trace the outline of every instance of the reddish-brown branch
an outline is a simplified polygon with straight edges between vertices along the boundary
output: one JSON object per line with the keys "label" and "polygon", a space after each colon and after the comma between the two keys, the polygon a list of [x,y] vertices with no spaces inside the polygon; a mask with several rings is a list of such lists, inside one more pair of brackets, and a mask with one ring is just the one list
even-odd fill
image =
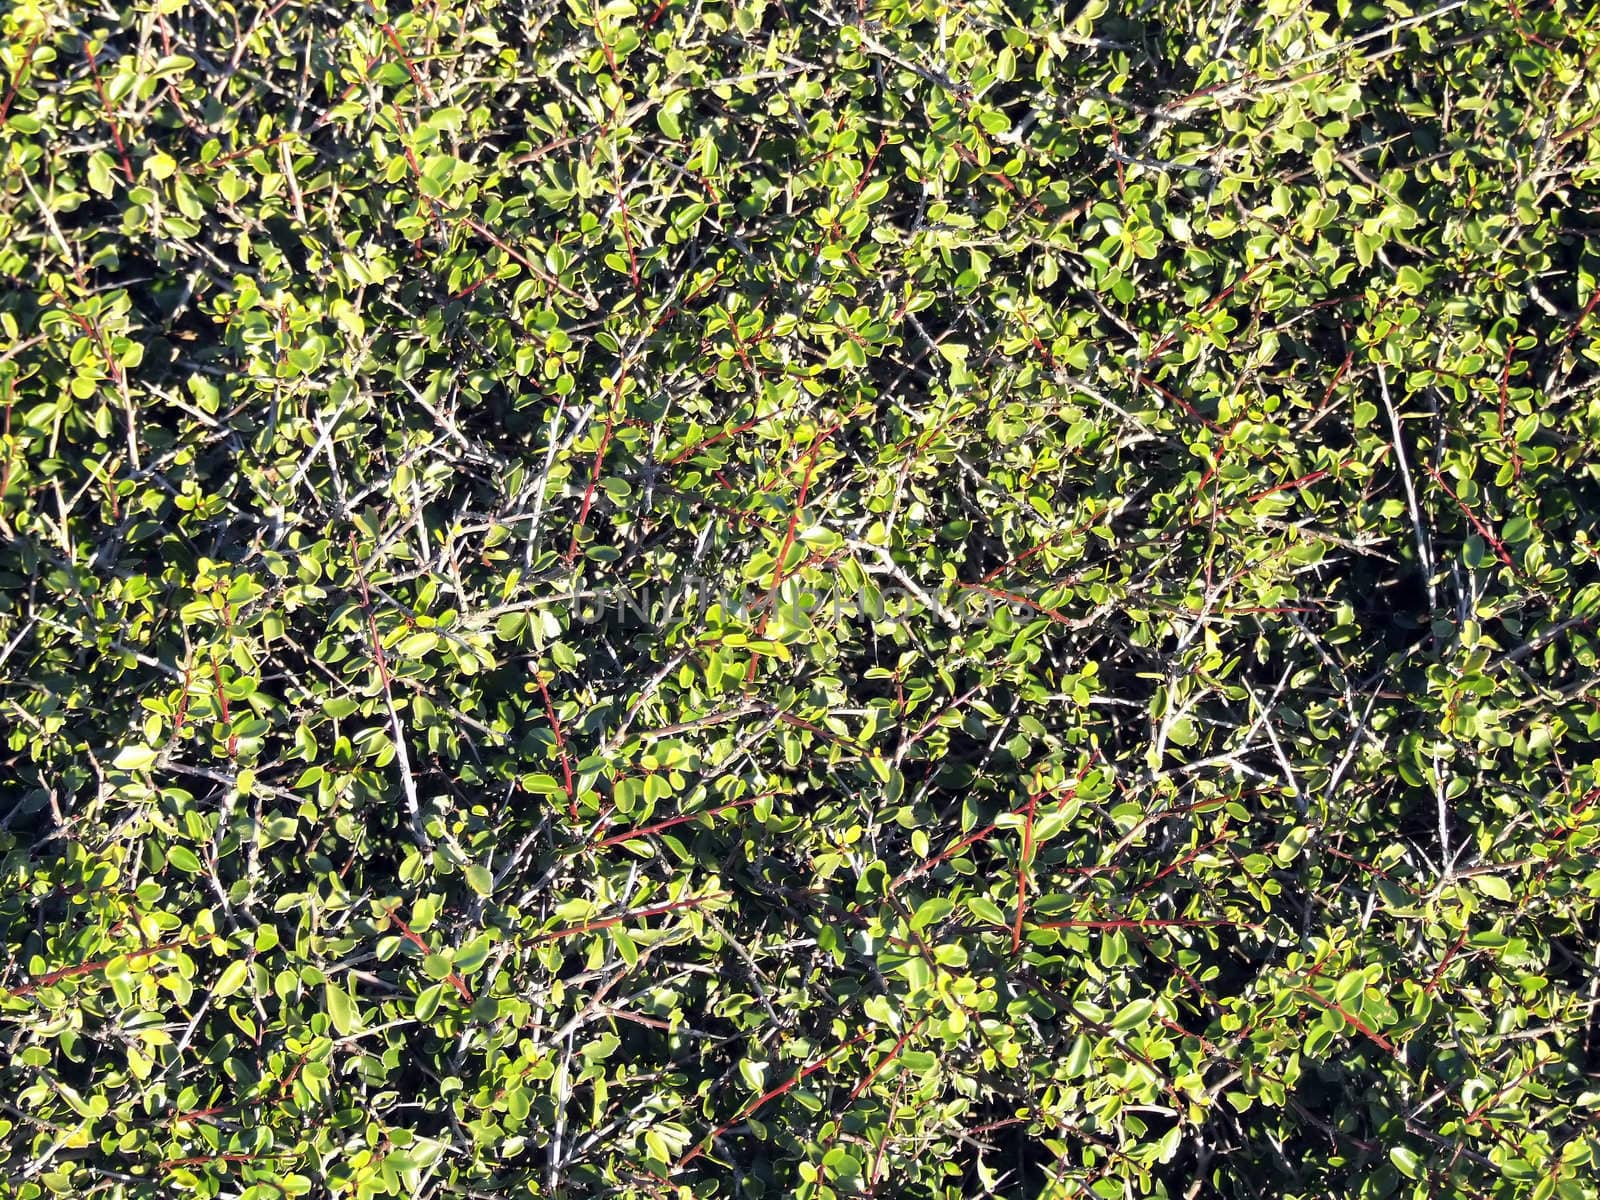
{"label": "reddish-brown branch", "polygon": [[[904,883],[929,872],[970,846],[986,839],[998,828],[998,822],[993,822],[959,840],[944,851],[907,870],[891,882],[889,890],[892,894]],[[1079,770],[1073,780],[1066,787],[1057,811],[1061,811],[1075,793],[1082,781],[1099,757],[1097,750]],[[1031,797],[1024,804],[1010,810],[1011,815],[1019,812],[1035,799]]]}
{"label": "reddish-brown branch", "polygon": [[[843,1105],[833,1112],[831,1119],[835,1127],[834,1135],[828,1140],[827,1147],[831,1148],[838,1135],[843,1115],[901,1053],[908,1042],[928,1020],[928,1016],[923,1016],[900,1036],[888,1052],[859,1080],[846,1099]],[[818,1185],[822,1183],[823,1173],[819,1170]]]}
{"label": "reddish-brown branch", "polygon": [[1017,875],[1017,904],[1013,930],[1012,953],[1017,953],[1020,949],[1026,912],[1026,897],[1027,875],[1033,854],[1033,830],[1035,814],[1039,793],[1033,793],[1029,798],[1024,809],[1024,822],[1022,846]]}
{"label": "reddish-brown branch", "polygon": [[1600,287],[1597,287],[1593,295],[1589,298],[1580,314],[1569,330],[1564,340],[1565,343],[1570,343],[1578,334],[1582,326],[1600,302]]}
{"label": "reddish-brown branch", "polygon": [[1424,464],[1425,468],[1456,504],[1504,564],[1516,572],[1517,567],[1509,552],[1503,543],[1478,517],[1475,513],[1456,493],[1445,480],[1440,472],[1430,464]]}
{"label": "reddish-brown branch", "polygon": [[1136,374],[1136,379],[1142,384],[1150,388],[1180,407],[1187,414],[1213,431],[1222,432],[1216,422],[1206,417],[1180,396],[1140,372]]}
{"label": "reddish-brown branch", "polygon": [[580,535],[585,525],[602,470],[604,457],[613,434],[615,421],[614,415],[608,415],[599,446],[595,454],[588,483],[583,496],[579,514],[574,528],[570,545],[565,557],[566,563],[570,565],[577,557]]}
{"label": "reddish-brown branch", "polygon": [[43,29],[33,36],[27,44],[3,99],[0,103],[0,125],[5,122],[11,105],[30,66],[32,56],[43,35]]}
{"label": "reddish-brown branch", "polygon": [[1423,990],[1430,994],[1435,990],[1445,971],[1464,945],[1468,936],[1467,931],[1463,930],[1438,965]]}
{"label": "reddish-brown branch", "polygon": [[996,578],[1021,564],[1050,546],[1061,538],[1064,534],[1058,533],[1050,536],[988,573],[979,582],[983,584],[988,584]]}
{"label": "reddish-brown branch", "polygon": [[631,911],[611,917],[583,922],[577,925],[546,932],[533,938],[533,942],[547,942],[605,929],[630,921],[644,919],[683,909],[697,907],[712,900],[725,898],[727,893],[718,892],[707,895]]}
{"label": "reddish-brown branch", "polygon": [[786,1094],[810,1076],[826,1068],[836,1056],[866,1039],[871,1034],[868,1030],[834,1048],[802,1069],[784,1083],[769,1090],[748,1103],[732,1118],[701,1139],[695,1147],[683,1155],[674,1166],[679,1170],[704,1153],[706,1146],[722,1134],[745,1120],[768,1103]]}
{"label": "reddish-brown branch", "polygon": [[591,844],[596,848],[602,848],[649,836],[702,817],[750,806],[763,797],[748,797],[743,799],[690,813],[683,814],[648,825],[605,837]]}
{"label": "reddish-brown branch", "polygon": [[[14,998],[23,997],[68,978],[73,978],[96,973],[105,970],[116,958],[110,958],[64,967],[48,973],[30,982],[9,990],[4,993]],[[128,952],[121,956],[131,962],[143,959],[169,950],[185,948],[188,943],[181,941],[171,941]]]}
{"label": "reddish-brown branch", "polygon": [[667,460],[665,465],[676,466],[694,455],[727,438],[735,436],[752,428],[760,422],[760,418],[753,418],[735,427],[723,431],[697,444],[693,444]]}
{"label": "reddish-brown branch", "polygon": [[237,736],[233,733],[230,710],[218,661],[214,653],[210,657],[221,723],[228,732],[227,752],[230,758],[237,757]]}
{"label": "reddish-brown branch", "polygon": [[1258,930],[1262,926],[1252,922],[1232,922],[1216,918],[1141,917],[1113,917],[1100,920],[1062,920],[1058,922],[1038,922],[1034,930]]}
{"label": "reddish-brown branch", "polygon": [[1336,371],[1326,390],[1320,407],[1325,407],[1331,399],[1336,388],[1353,364],[1354,358],[1354,352],[1353,348],[1348,351],[1344,360]]}
{"label": "reddish-brown branch", "polygon": [[1353,1027],[1375,1045],[1394,1057],[1399,1057],[1399,1052],[1394,1043],[1370,1027],[1335,1001],[1323,996],[1310,986],[1302,986],[1302,992],[1324,1007],[1333,1011],[1342,1017]]}
{"label": "reddish-brown branch", "polygon": [[[1276,260],[1276,256],[1272,256],[1249,269],[1235,281],[1210,298],[1200,310],[1200,316],[1208,315],[1238,289]],[[1172,333],[1163,337],[1151,350],[1147,361],[1152,361],[1161,356],[1175,344],[1179,334]],[[1194,321],[1185,321],[1184,332],[1197,332],[1199,327]]]}
{"label": "reddish-brown branch", "polygon": [[784,563],[796,537],[799,520],[805,506],[814,472],[816,455],[821,443],[819,438],[806,458],[806,466],[800,489],[775,563],[773,581],[769,590],[769,597],[776,596],[785,577]]}
{"label": "reddish-brown branch", "polygon": [[13,460],[9,440],[11,434],[14,399],[13,391],[14,377],[8,376],[5,383],[3,430],[0,434],[5,439],[4,452],[4,462],[0,466],[0,527],[3,527],[3,511],[4,497],[9,488],[13,470]]}
{"label": "reddish-brown branch", "polygon": [[908,1042],[929,1019],[925,1016],[921,1018],[898,1039],[894,1045],[863,1079],[859,1081],[848,1097],[844,1107],[848,1108],[900,1054]]}
{"label": "reddish-brown branch", "polygon": [[224,1152],[210,1155],[199,1155],[179,1158],[165,1159],[160,1164],[160,1169],[165,1170],[180,1167],[217,1163],[236,1164],[259,1161],[271,1161],[288,1157],[287,1152],[248,1153],[242,1152]]}
{"label": "reddish-brown branch", "polygon": [[631,227],[631,216],[626,201],[622,195],[619,184],[617,199],[620,221],[629,268],[630,280],[635,297],[643,305],[644,297],[637,253]]}
{"label": "reddish-brown branch", "polygon": [[578,817],[577,795],[570,755],[566,746],[563,731],[542,676],[535,671],[535,681],[543,700],[547,718],[551,727],[563,774],[564,787],[568,797],[570,815],[575,821]]}
{"label": "reddish-brown branch", "polygon": [[[773,578],[768,599],[769,606],[776,604],[776,599],[786,575],[784,563],[797,535],[798,524],[806,503],[815,468],[817,456],[823,445],[845,424],[842,418],[817,435],[805,455],[805,469],[799,493],[775,562]],[[759,653],[752,653],[746,679],[747,685],[754,681],[760,658]],[[764,635],[770,611],[763,614],[758,626],[758,635]]]}
{"label": "reddish-brown branch", "polygon": [[436,203],[423,188],[424,176],[417,158],[409,142],[410,132],[398,104],[391,102],[391,109],[396,122],[400,141],[404,156],[417,182],[418,194],[439,228],[442,237],[445,233],[446,229],[443,215]]}
{"label": "reddish-brown branch", "polygon": [[889,132],[886,128],[881,134],[876,146],[872,152],[862,173],[853,188],[850,199],[855,200],[860,194],[870,179],[889,137]]}
{"label": "reddish-brown branch", "polygon": [[555,277],[538,267],[525,255],[511,246],[485,225],[468,215],[458,218],[460,223],[487,240],[547,286],[570,298],[582,300],[578,294]]}
{"label": "reddish-brown branch", "polygon": [[1499,380],[1498,432],[1501,439],[1507,447],[1513,468],[1513,478],[1521,478],[1521,459],[1514,436],[1507,436],[1506,423],[1508,403],[1509,375],[1514,353],[1514,346],[1508,343]]}
{"label": "reddish-brown branch", "polygon": [[[178,113],[180,119],[191,132],[203,137],[205,133],[200,123],[190,111],[181,94],[168,75],[162,87]],[[163,45],[163,54],[170,57],[175,53],[170,29],[163,15],[158,14],[156,18],[157,28]]]}
{"label": "reddish-brown branch", "polygon": [[92,44],[85,43],[84,50],[95,88],[100,98],[106,121],[119,156],[122,169],[129,183],[136,183],[136,178],[128,151],[123,139],[108,96],[98,71],[95,53]]}
{"label": "reddish-brown branch", "polygon": [[362,598],[362,608],[366,620],[373,660],[378,670],[381,684],[392,705],[392,683],[375,618],[375,613],[371,603],[365,571],[361,561],[356,536],[352,531],[350,535],[350,547]]}
{"label": "reddish-brown branch", "polygon": [[1164,878],[1183,869],[1204,853],[1226,843],[1229,837],[1228,821],[1225,817],[1219,827],[1219,835],[1209,842],[1198,844],[1179,859],[1169,864],[1134,889],[1135,893],[1145,891],[1156,885]]}
{"label": "reddish-brown branch", "polygon": [[[398,914],[397,908],[389,908],[386,914],[388,918],[400,931],[401,935],[424,955],[429,956],[434,953],[432,949]],[[466,983],[458,973],[452,970],[446,979],[457,991],[467,1004],[473,1003],[474,998]]]}
{"label": "reddish-brown branch", "polygon": [[181,689],[174,720],[173,734],[174,740],[182,730],[185,724],[190,698],[189,693],[192,680],[192,664],[186,659],[182,679]]}
{"label": "reddish-brown branch", "polygon": [[1048,618],[1055,623],[1074,628],[1083,627],[1088,621],[1069,617],[1057,610],[1043,606],[1025,596],[1003,589],[980,583],[970,583],[962,582],[957,585],[966,590],[978,591],[996,598],[1028,608]]}
{"label": "reddish-brown branch", "polygon": [[380,28],[398,55],[410,78],[431,105],[437,102],[425,81],[419,75],[412,60],[405,50],[391,25],[386,22],[380,22]]}
{"label": "reddish-brown branch", "polygon": [[[1307,486],[1323,479],[1337,471],[1341,471],[1356,462],[1356,458],[1352,457],[1344,460],[1335,467],[1321,469],[1296,478],[1272,486],[1250,495],[1243,500],[1220,509],[1216,509],[1205,519],[1209,520],[1278,493]],[[1213,471],[1209,470],[1199,486],[1201,487],[1213,477]]]}
{"label": "reddish-brown branch", "polygon": [[721,279],[723,272],[719,266],[711,278],[694,290],[677,305],[669,305],[653,321],[650,332],[654,333],[669,320],[706,293]]}

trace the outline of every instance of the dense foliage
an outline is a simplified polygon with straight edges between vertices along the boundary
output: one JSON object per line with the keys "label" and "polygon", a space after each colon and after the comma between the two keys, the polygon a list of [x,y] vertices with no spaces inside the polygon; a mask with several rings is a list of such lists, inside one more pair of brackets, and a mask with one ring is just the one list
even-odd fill
{"label": "dense foliage", "polygon": [[0,729],[0,1194],[10,1197],[911,1197],[1592,1196],[1600,1157],[1600,735],[1594,619],[1600,611],[1600,270],[1600,11],[1571,3],[1151,0],[644,0],[343,6],[306,0],[20,0],[0,26]]}

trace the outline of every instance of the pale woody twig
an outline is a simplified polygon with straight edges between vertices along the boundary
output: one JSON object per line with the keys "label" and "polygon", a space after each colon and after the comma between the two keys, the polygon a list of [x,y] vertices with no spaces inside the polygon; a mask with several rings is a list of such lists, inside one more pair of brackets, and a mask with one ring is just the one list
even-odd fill
{"label": "pale woody twig", "polygon": [[898,582],[927,609],[937,615],[951,630],[960,632],[961,624],[957,616],[939,601],[922,589],[896,561],[885,547],[854,538],[846,538],[847,544],[857,551],[871,551],[883,565],[876,567],[862,564],[869,573],[891,576]]}
{"label": "pale woody twig", "polygon": [[1393,439],[1413,526],[1420,563],[1424,572],[1428,594],[1430,615],[1438,610],[1438,602],[1431,545],[1423,522],[1405,450],[1399,418],[1391,399],[1384,365],[1380,361],[1378,368],[1381,395],[1390,423]]}

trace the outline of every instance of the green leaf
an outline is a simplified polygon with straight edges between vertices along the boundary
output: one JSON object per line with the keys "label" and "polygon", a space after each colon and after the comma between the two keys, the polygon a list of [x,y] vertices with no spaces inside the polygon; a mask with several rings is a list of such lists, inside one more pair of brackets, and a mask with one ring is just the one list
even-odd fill
{"label": "green leaf", "polygon": [[157,751],[145,746],[128,746],[119,751],[113,761],[113,766],[119,769],[132,771],[143,770],[154,764],[158,756]]}
{"label": "green leaf", "polygon": [[441,984],[433,984],[421,991],[416,998],[413,1009],[414,1014],[417,1020],[425,1024],[431,1021],[440,1006],[445,985]]}
{"label": "green leaf", "polygon": [[1389,1153],[1390,1160],[1405,1177],[1412,1179],[1418,1179],[1421,1175],[1421,1160],[1415,1152],[1403,1146],[1392,1147]]}
{"label": "green leaf", "polygon": [[921,931],[943,920],[955,907],[954,902],[945,897],[936,897],[921,904],[911,919],[911,926],[913,930]]}
{"label": "green leaf", "polygon": [[1111,1028],[1121,1031],[1125,1031],[1144,1024],[1155,1009],[1154,1000],[1142,998],[1130,1002],[1117,1012],[1111,1022]]}
{"label": "green leaf", "polygon": [[334,1028],[340,1035],[348,1035],[359,1029],[358,1011],[353,1000],[347,992],[330,981],[324,984],[325,1007]]}
{"label": "green leaf", "polygon": [[1011,923],[999,906],[985,896],[969,896],[965,902],[969,910],[981,920],[1000,926],[1009,926]]}
{"label": "green leaf", "polygon": [[1514,896],[1508,883],[1497,875],[1486,873],[1478,873],[1471,876],[1474,887],[1488,897],[1506,903],[1510,903]]}
{"label": "green leaf", "polygon": [[167,860],[171,865],[179,870],[191,875],[197,874],[202,870],[200,861],[193,851],[184,846],[178,845],[172,845],[167,848],[166,853]]}
{"label": "green leaf", "polygon": [[228,964],[218,978],[212,990],[212,996],[216,999],[226,998],[239,991],[246,981],[249,973],[249,961],[244,959],[236,959]]}
{"label": "green leaf", "polygon": [[1304,846],[1311,836],[1310,827],[1298,826],[1288,832],[1277,849],[1275,857],[1280,866],[1288,866],[1297,860]]}
{"label": "green leaf", "polygon": [[452,964],[455,971],[463,975],[472,973],[486,961],[493,943],[492,935],[486,932],[460,946],[452,957]]}
{"label": "green leaf", "polygon": [[622,926],[614,926],[608,932],[626,966],[631,967],[637,964],[639,960],[639,954],[635,944],[630,936]]}

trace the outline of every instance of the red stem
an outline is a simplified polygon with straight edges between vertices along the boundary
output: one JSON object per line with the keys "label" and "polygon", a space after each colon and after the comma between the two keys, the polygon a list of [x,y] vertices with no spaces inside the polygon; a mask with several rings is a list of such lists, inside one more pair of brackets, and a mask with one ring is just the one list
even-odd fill
{"label": "red stem", "polygon": [[1302,991],[1318,1003],[1337,1013],[1377,1046],[1394,1057],[1399,1057],[1399,1051],[1393,1043],[1357,1018],[1336,1002],[1325,997],[1309,986],[1303,986]]}
{"label": "red stem", "polygon": [[713,815],[751,805],[763,797],[750,797],[744,799],[686,814],[682,814],[653,824],[606,837],[593,843],[594,848],[601,848],[652,835],[672,827],[692,821],[702,816]]}
{"label": "red stem", "polygon": [[136,183],[136,178],[127,149],[120,132],[109,99],[99,75],[94,51],[91,44],[85,43],[84,50],[96,90],[101,101],[104,114],[112,136],[114,144],[119,154],[123,171],[130,184]]}
{"label": "red stem", "polygon": [[237,756],[237,737],[232,732],[230,711],[218,662],[214,653],[210,656],[221,721],[229,731],[228,752],[230,759]]}
{"label": "red stem", "polygon": [[613,433],[614,425],[614,417],[608,415],[602,438],[594,458],[589,481],[583,497],[577,521],[574,527],[571,543],[565,557],[566,563],[570,565],[576,559],[580,534],[584,527],[593,499],[603,465],[603,460]]}
{"label": "red stem", "polygon": [[28,43],[3,100],[0,104],[0,124],[3,124],[25,74],[31,64],[31,57],[43,35],[42,29]]}
{"label": "red stem", "polygon": [[1157,383],[1141,372],[1136,375],[1138,381],[1173,402],[1194,419],[1200,422],[1208,428],[1216,432],[1221,432],[1220,427],[1215,422],[1204,416],[1186,401],[1165,387]]}
{"label": "red stem", "polygon": [[760,423],[760,418],[754,418],[733,428],[725,430],[702,442],[688,447],[666,461],[666,466],[675,466],[720,441],[746,431]]}
{"label": "red stem", "polygon": [[539,674],[535,672],[535,679],[545,707],[547,718],[551,726],[563,773],[565,789],[568,795],[570,816],[575,820],[579,817],[573,771],[569,753],[566,746],[562,729],[552,703],[545,683]]}
{"label": "red stem", "polygon": [[1038,922],[1034,930],[1258,930],[1262,927],[1253,922],[1231,922],[1220,918],[1185,920],[1174,917],[1148,917],[1138,921],[1131,917],[1118,917],[1105,920],[1062,920],[1058,922]]}
{"label": "red stem", "polygon": [[705,1152],[705,1147],[723,1133],[746,1119],[772,1100],[781,1097],[811,1075],[824,1069],[837,1054],[858,1044],[871,1034],[869,1030],[846,1042],[840,1044],[804,1068],[784,1083],[764,1093],[749,1103],[734,1117],[718,1127],[705,1137],[691,1150],[681,1157],[675,1166],[679,1170]]}
{"label": "red stem", "polygon": [[1488,529],[1467,504],[1461,500],[1439,472],[1430,464],[1424,464],[1428,472],[1458,506],[1474,527],[1491,547],[1504,564],[1519,574],[1515,563],[1502,541]]}
{"label": "red stem", "polygon": [[[10,997],[19,998],[32,994],[42,988],[50,986],[64,979],[79,977],[104,970],[116,959],[104,959],[61,968],[41,976],[35,980],[6,992]],[[165,951],[186,947],[187,943],[182,941],[170,941],[120,955],[130,961],[137,961]]]}
{"label": "red stem", "polygon": [[[388,919],[398,927],[403,937],[426,956],[433,954],[433,950],[398,914],[397,909],[392,908],[386,911]],[[446,978],[455,988],[467,1004],[473,1003],[474,997],[459,973],[452,971]]]}
{"label": "red stem", "polygon": [[610,928],[628,921],[644,919],[687,908],[696,907],[714,899],[724,898],[727,894],[719,892],[701,897],[694,897],[684,900],[628,912],[615,916],[586,922],[541,934],[532,939],[535,943],[558,940],[585,933]]}
{"label": "red stem", "polygon": [[1514,479],[1520,479],[1521,471],[1521,461],[1514,437],[1508,438],[1506,434],[1506,420],[1508,401],[1509,374],[1515,348],[1508,343],[1499,380],[1498,430],[1501,440],[1506,443],[1511,457]]}
{"label": "red stem", "polygon": [[1029,796],[1024,812],[1024,824],[1021,856],[1019,860],[1017,884],[1018,894],[1013,934],[1012,953],[1019,953],[1026,912],[1026,893],[1027,873],[1033,853],[1033,829],[1038,793]]}

